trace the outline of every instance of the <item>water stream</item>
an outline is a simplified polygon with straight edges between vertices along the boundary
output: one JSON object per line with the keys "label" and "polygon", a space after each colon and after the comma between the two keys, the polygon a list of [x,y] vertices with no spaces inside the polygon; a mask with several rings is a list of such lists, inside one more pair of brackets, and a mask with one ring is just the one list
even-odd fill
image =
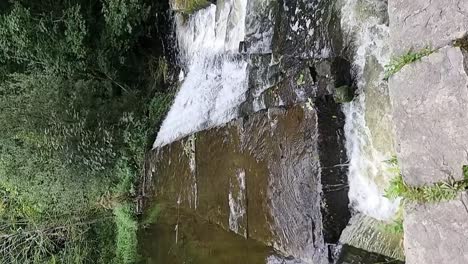
{"label": "water stream", "polygon": [[[388,27],[385,23],[385,16],[380,13],[382,8],[386,8],[385,4],[381,1],[365,0],[367,1],[347,0],[342,9],[342,26],[345,32],[350,32],[349,38],[353,39],[356,50],[353,63],[358,88],[357,92],[358,96],[350,103],[343,105],[343,110],[346,116],[345,130],[347,142],[347,148],[349,160],[349,181],[350,187],[349,196],[353,207],[358,211],[379,220],[388,220],[393,217],[398,207],[398,201],[391,201],[384,197],[384,190],[388,185],[389,180],[394,176],[389,171],[388,165],[385,161],[390,159],[394,152],[392,131],[387,131],[389,136],[381,149],[376,148],[375,141],[382,141],[382,138],[377,138],[373,135],[380,132],[372,129],[380,128],[378,122],[385,122],[385,118],[390,115],[390,109],[382,104],[380,110],[373,113],[369,113],[366,109],[372,100],[378,100],[378,98],[366,96],[369,89],[381,89],[384,96],[388,96],[387,86],[384,76],[383,68],[389,61],[390,51],[387,43],[389,31]],[[371,115],[380,116],[380,120],[369,125]],[[372,74],[378,78],[368,78]],[[375,60],[370,60],[371,56]]]}
{"label": "water stream", "polygon": [[197,12],[188,18],[180,14],[176,15],[176,32],[179,48],[179,58],[186,74],[172,106],[160,129],[154,144],[155,148],[168,144],[190,134],[219,125],[223,124],[237,117],[240,104],[245,101],[247,89],[246,76],[247,61],[238,53],[240,42],[244,40],[246,4],[248,0],[228,0],[219,2],[218,6],[212,5]]}
{"label": "water stream", "polygon": [[[271,55],[275,31],[282,29],[273,25],[279,7],[288,15],[288,6],[278,6],[272,1],[244,0],[218,0],[216,5],[212,5],[189,16],[176,14],[176,32],[179,51],[178,57],[181,68],[179,89],[174,102],[160,129],[153,146],[155,150],[150,172],[157,186],[155,197],[169,201],[169,210],[184,210],[184,220],[175,219],[168,213],[160,226],[153,226],[149,234],[160,232],[164,234],[154,247],[171,252],[166,258],[149,250],[152,246],[145,246],[145,255],[175,263],[236,263],[243,258],[250,259],[256,263],[327,263],[333,252],[332,243],[324,238],[323,205],[321,199],[320,166],[318,125],[321,109],[315,109],[312,100],[297,105],[288,112],[276,108],[285,104],[275,91],[281,80],[275,77],[279,72],[280,58]],[[343,0],[341,11],[341,28],[347,33],[345,41],[354,43],[353,74],[357,81],[357,95],[353,101],[342,105],[345,121],[346,151],[349,162],[348,178],[350,207],[359,214],[351,221],[357,227],[345,233],[349,240],[354,239],[355,233],[369,233],[364,242],[383,236],[366,230],[378,220],[391,221],[398,207],[398,201],[391,201],[384,197],[384,191],[392,175],[384,161],[390,159],[394,151],[389,112],[388,92],[383,76],[383,66],[390,60],[387,44],[388,33],[384,0]],[[305,100],[303,82],[316,82],[315,67],[306,66],[310,76],[298,75],[300,80],[283,81],[298,87],[295,93]],[[231,121],[244,115],[241,108],[250,97],[254,96],[251,116],[245,120]],[[265,102],[259,98],[267,93],[276,100],[276,105],[265,113]],[[241,255],[236,249],[245,250],[238,237],[245,239],[247,247],[256,249]],[[182,241],[183,246],[175,246],[172,238],[174,221],[176,221],[177,242]],[[251,41],[247,55],[243,46],[247,34]],[[188,212],[194,212],[207,221],[194,220]],[[291,26],[296,33],[303,29],[296,18],[297,23]],[[259,79],[249,80],[249,74],[259,71]],[[235,247],[223,258],[219,251],[226,251],[230,246]],[[209,241],[203,231],[213,235],[215,242]],[[328,1],[315,1],[314,7],[324,5]],[[305,23],[306,27],[317,24],[308,19]],[[144,234],[144,241],[152,240],[150,235]],[[294,15],[298,15],[301,5],[297,5]],[[303,34],[314,35],[313,28]],[[254,19],[246,19],[247,15],[258,18],[259,22]],[[171,246],[163,245],[166,239]],[[227,260],[232,252],[232,262]],[[193,223],[196,227],[186,228]],[[236,233],[232,239],[229,233]],[[302,131],[306,126],[310,131]]]}

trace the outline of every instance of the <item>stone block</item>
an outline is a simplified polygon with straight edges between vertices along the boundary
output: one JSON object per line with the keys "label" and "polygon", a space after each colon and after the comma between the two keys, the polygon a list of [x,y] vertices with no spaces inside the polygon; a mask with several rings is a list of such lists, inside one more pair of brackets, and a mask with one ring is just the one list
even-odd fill
{"label": "stone block", "polygon": [[393,107],[393,116],[397,137],[397,150],[400,164],[405,181],[411,185],[418,186],[454,179],[455,180],[463,180],[462,166],[468,164],[468,78],[466,66],[464,66],[464,53],[459,48],[447,47],[426,57],[421,60],[405,66],[400,72],[390,78],[389,86]]}
{"label": "stone block", "polygon": [[435,204],[413,205],[405,210],[404,226],[405,232],[404,244],[407,264],[440,264],[444,263],[457,264],[464,264],[468,263],[468,212],[467,208],[468,202],[468,194],[465,192],[456,199],[452,201]]}
{"label": "stone block", "polygon": [[439,48],[447,45],[457,38],[461,38],[468,33],[468,1],[464,0],[389,0],[389,11],[391,43],[395,55],[400,55],[411,49],[418,50],[428,46],[435,48]]}

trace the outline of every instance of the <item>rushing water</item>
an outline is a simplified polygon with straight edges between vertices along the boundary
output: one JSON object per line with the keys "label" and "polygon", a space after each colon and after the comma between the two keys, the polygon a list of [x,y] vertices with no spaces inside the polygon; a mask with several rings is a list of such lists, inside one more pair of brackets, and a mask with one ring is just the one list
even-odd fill
{"label": "rushing water", "polygon": [[342,9],[342,27],[345,32],[351,32],[350,36],[355,46],[355,50],[353,62],[355,75],[357,80],[357,96],[351,103],[343,105],[343,111],[346,116],[345,135],[346,133],[348,157],[350,161],[348,179],[350,188],[349,195],[351,206],[358,212],[350,222],[350,226],[345,229],[339,241],[344,243],[399,259],[405,259],[402,247],[401,235],[383,232],[383,224],[392,220],[399,206],[399,200],[390,200],[384,197],[385,190],[388,186],[390,179],[396,176],[392,173],[386,160],[390,159],[395,152],[393,142],[393,131],[391,121],[391,106],[389,101],[388,86],[384,78],[384,65],[388,64],[390,55],[388,44],[389,31],[387,23],[387,7],[385,1],[365,0],[347,0]]}
{"label": "rushing water", "polygon": [[247,0],[228,0],[199,11],[188,18],[177,14],[176,21],[176,31],[179,47],[181,64],[185,67],[186,75],[182,78],[183,82],[172,106],[161,127],[153,147],[159,147],[174,141],[192,133],[223,124],[238,116],[238,107],[245,99],[247,89],[246,76],[247,61],[238,54],[239,44],[244,38],[246,5]]}
{"label": "rushing water", "polygon": [[[228,0],[199,11],[188,19],[178,14],[176,21],[176,27],[180,53],[179,57],[187,72],[173,105],[158,134],[154,147],[162,146],[195,132],[223,124],[238,117],[238,107],[246,100],[247,84],[247,61],[238,54],[239,43],[244,40],[247,0]],[[356,47],[356,54],[354,58],[355,73],[358,80],[359,95],[353,102],[344,105],[343,110],[346,115],[346,132],[348,155],[350,162],[349,167],[350,199],[355,209],[376,219],[387,220],[393,216],[398,204],[389,200],[383,196],[384,189],[392,175],[388,173],[385,160],[391,158],[388,154],[374,148],[370,129],[366,123],[366,96],[363,88],[369,84],[364,75],[368,55],[376,57],[379,65],[385,65],[389,58],[389,51],[386,42],[388,35],[388,28],[377,14],[373,13],[369,15],[364,12],[372,12],[370,5],[376,1],[368,1],[346,0],[342,12],[342,24],[345,32],[352,32]],[[271,41],[271,32],[266,31],[267,42]],[[383,72],[377,82],[383,82]],[[256,27],[249,27],[250,32]],[[263,40],[260,32],[258,37]],[[262,49],[255,47],[255,51]]]}
{"label": "rushing water", "polygon": [[[165,236],[158,238],[159,247],[170,252],[174,248],[163,246],[166,239],[174,247],[181,241],[186,244],[178,247],[182,252],[168,254],[174,263],[214,263],[228,260],[216,251],[233,247],[241,250],[245,249],[238,238],[242,238],[257,251],[233,256],[233,264],[244,257],[255,259],[256,263],[301,263],[297,260],[287,260],[268,247],[258,246],[258,240],[271,246],[283,254],[290,254],[308,263],[326,263],[330,249],[324,239],[321,210],[321,188],[316,109],[309,100],[308,107],[295,106],[288,119],[278,123],[284,113],[276,114],[269,111],[260,119],[250,116],[256,123],[249,128],[249,121],[204,133],[195,133],[223,125],[239,117],[242,104],[247,100],[249,88],[254,112],[266,109],[265,103],[258,98],[280,82],[276,78],[279,68],[280,59],[271,54],[275,19],[270,8],[274,1],[246,0],[218,0],[217,5],[212,5],[189,16],[176,15],[176,30],[181,70],[179,91],[154,143],[154,147],[165,156],[158,161],[161,168],[151,169],[151,172],[165,170],[162,174],[168,179],[157,179],[166,189],[161,191],[179,214],[179,207],[194,211],[225,230],[216,236],[220,229],[187,215],[182,219],[170,219],[155,228]],[[370,113],[372,100],[377,100],[372,89],[378,89],[385,95],[386,88],[382,67],[388,62],[389,52],[387,45],[388,29],[381,14],[374,12],[386,4],[377,0],[343,0],[341,26],[353,41],[355,50],[353,62],[359,95],[350,103],[343,104],[343,111],[346,117],[345,131],[347,155],[349,159],[349,199],[354,210],[378,220],[390,220],[398,207],[398,201],[389,201],[383,194],[391,175],[385,162],[394,152],[391,137],[383,133],[389,141],[382,140],[377,130],[385,126],[389,111],[383,106],[381,112]],[[375,222],[364,217],[355,217],[356,232],[370,233],[370,237],[381,238],[381,234],[367,232],[365,223]],[[256,53],[257,57],[238,52],[247,34],[252,41],[248,52]],[[262,78],[253,80],[255,88],[249,87],[249,71],[258,71]],[[309,132],[290,130],[307,119]],[[305,76],[301,73],[301,81],[293,80],[298,93]],[[266,20],[255,24],[255,19],[246,19],[246,14]],[[208,241],[203,231],[214,235],[215,243]],[[202,134],[201,148],[195,148],[198,134]],[[371,114],[384,116],[378,125]],[[291,27],[298,35],[299,28],[297,20]],[[285,102],[279,96],[277,106],[283,106]],[[299,16],[300,5],[296,4],[295,16]],[[329,2],[316,0],[315,5]],[[257,189],[246,191],[252,185]],[[154,257],[154,251],[145,253]],[[242,147],[242,140],[249,143]],[[230,253],[239,254],[234,248]],[[305,27],[313,23],[309,19]],[[312,30],[303,34],[314,34]],[[219,245],[223,239],[228,242]]]}
{"label": "rushing water", "polygon": [[[348,156],[350,160],[348,181],[350,185],[349,195],[352,205],[356,210],[379,220],[388,220],[392,218],[398,207],[398,201],[391,201],[384,196],[384,190],[393,176],[389,171],[388,165],[385,161],[391,158],[390,154],[394,151],[392,145],[386,145],[385,153],[374,148],[374,139],[371,134],[378,132],[370,129],[366,117],[366,100],[375,100],[375,98],[366,98],[366,86],[370,89],[387,88],[387,84],[384,80],[383,70],[377,70],[378,78],[374,79],[367,78],[368,72],[380,67],[381,69],[388,63],[390,52],[387,42],[389,29],[378,12],[378,4],[386,6],[383,2],[368,0],[364,1],[352,0],[347,0],[342,10],[342,26],[345,32],[350,32],[355,44],[356,50],[354,58],[354,73],[357,79],[358,95],[352,102],[343,106],[343,110],[346,116],[345,131],[346,135]],[[391,114],[384,109],[375,115],[387,115]],[[377,61],[368,61],[371,56],[375,57]]]}

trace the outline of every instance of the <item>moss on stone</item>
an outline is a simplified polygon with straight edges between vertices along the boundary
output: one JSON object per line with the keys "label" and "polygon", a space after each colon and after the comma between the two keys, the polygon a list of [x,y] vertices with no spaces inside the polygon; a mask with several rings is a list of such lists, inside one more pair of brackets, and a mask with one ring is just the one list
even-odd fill
{"label": "moss on stone", "polygon": [[409,51],[405,54],[399,57],[393,58],[391,60],[389,64],[385,66],[385,79],[387,79],[398,72],[406,65],[414,62],[420,60],[420,59],[433,53],[436,50],[429,48],[424,48],[424,49],[414,52],[416,51]]}
{"label": "moss on stone", "polygon": [[174,2],[174,9],[185,14],[192,14],[201,9],[205,8],[210,5],[210,2],[206,0],[173,0]]}
{"label": "moss on stone", "polygon": [[353,90],[350,86],[344,85],[336,88],[335,89],[334,94],[334,98],[335,102],[339,103],[343,103],[352,101],[354,96]]}

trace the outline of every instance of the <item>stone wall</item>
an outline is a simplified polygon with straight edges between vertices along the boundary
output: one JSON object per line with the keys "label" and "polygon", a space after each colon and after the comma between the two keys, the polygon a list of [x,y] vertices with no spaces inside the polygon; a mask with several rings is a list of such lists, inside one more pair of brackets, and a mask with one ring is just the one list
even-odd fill
{"label": "stone wall", "polygon": [[[344,184],[343,180],[333,171],[321,172],[340,155],[327,155],[319,152],[321,147],[334,148],[339,153],[339,148],[333,146],[335,139],[330,140],[319,135],[320,126],[325,125],[323,117],[319,117],[314,109],[302,104],[288,109],[274,108],[251,115],[248,120],[238,119],[222,127],[200,132],[182,140],[153,151],[148,157],[147,178],[154,180],[154,188],[150,194],[153,199],[169,207],[176,208],[196,215],[227,230],[258,241],[275,248],[287,256],[292,256],[310,263],[329,263],[328,243],[336,242],[349,217],[346,190],[329,190],[328,184],[335,186]],[[336,115],[336,110],[331,109],[328,113]]]}
{"label": "stone wall", "polygon": [[[399,56],[409,51],[416,52],[424,48],[432,48],[434,52],[418,61],[406,65],[389,80],[390,93],[393,106],[393,116],[397,137],[397,146],[398,156],[405,182],[411,186],[420,186],[443,182],[463,179],[462,166],[468,165],[468,52],[454,42],[468,34],[468,1],[460,0],[433,1],[419,0],[389,0],[389,9],[392,47],[394,56]],[[466,194],[462,194],[457,200],[438,204],[420,204],[405,208],[405,221],[404,219],[406,263],[411,264],[449,263],[458,264],[468,263],[468,238],[467,229],[468,211],[466,205]]]}

